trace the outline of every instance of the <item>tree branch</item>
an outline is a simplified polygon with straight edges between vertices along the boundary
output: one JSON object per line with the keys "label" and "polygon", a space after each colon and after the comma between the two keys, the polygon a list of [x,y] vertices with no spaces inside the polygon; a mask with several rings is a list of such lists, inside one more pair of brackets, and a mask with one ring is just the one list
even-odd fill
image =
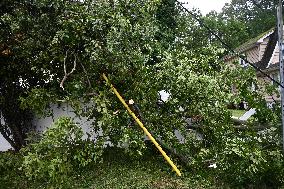
{"label": "tree branch", "polygon": [[89,79],[88,74],[83,64],[80,62],[81,67],[82,67],[84,72],[86,76],[89,87],[90,88],[92,88],[91,83]]}
{"label": "tree branch", "polygon": [[261,10],[263,10],[263,8],[254,0],[252,0],[252,2],[255,6]]}
{"label": "tree branch", "polygon": [[64,91],[64,86],[63,86],[65,81],[68,77],[69,76],[76,70],[76,63],[77,57],[75,54],[75,59],[73,63],[73,67],[71,71],[68,73],[67,74],[66,64],[66,60],[68,55],[68,51],[67,50],[64,58],[64,74],[65,74],[60,84],[60,86]]}

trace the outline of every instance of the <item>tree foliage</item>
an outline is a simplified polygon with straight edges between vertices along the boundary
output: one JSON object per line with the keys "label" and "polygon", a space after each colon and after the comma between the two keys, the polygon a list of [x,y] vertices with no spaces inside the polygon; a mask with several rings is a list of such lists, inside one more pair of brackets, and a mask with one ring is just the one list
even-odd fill
{"label": "tree foliage", "polygon": [[232,0],[231,2],[226,4],[222,9],[221,13],[212,12],[205,16],[205,20],[207,20],[209,26],[215,29],[222,38],[227,43],[232,47],[235,48],[248,40],[253,38],[267,31],[276,26],[276,9],[279,1],[274,0],[270,1],[262,0]]}
{"label": "tree foliage", "polygon": [[78,171],[83,168],[87,166],[92,162],[95,162],[100,156],[100,151],[96,150],[92,142],[89,138],[83,140],[83,132],[82,128],[74,123],[71,119],[66,117],[62,117],[57,120],[51,128],[44,132],[42,137],[40,141],[29,145],[23,150],[24,158],[22,166],[20,169],[24,171],[25,174],[29,180],[34,180],[48,181],[51,183],[57,184],[59,186],[64,183],[64,179],[73,172]]}
{"label": "tree foliage", "polygon": [[[40,0],[32,1],[26,0],[12,5],[5,1],[5,7],[13,6],[1,15],[1,23],[5,28],[6,35],[0,35],[6,46],[4,50],[8,55],[2,53],[3,65],[0,72],[7,82],[1,82],[1,99],[11,100],[5,86],[12,85],[11,90],[19,92],[15,97],[18,108],[44,114],[51,103],[63,102],[68,103],[74,108],[77,115],[94,119],[93,128],[96,132],[103,131],[102,142],[94,144],[96,148],[103,148],[103,142],[110,141],[116,146],[127,144],[125,150],[131,154],[141,155],[145,148],[144,137],[142,132],[131,119],[119,101],[101,77],[103,73],[107,74],[111,81],[127,101],[132,99],[139,108],[145,125],[153,135],[172,147],[189,156],[189,165],[198,170],[207,166],[208,162],[217,162],[218,173],[230,172],[227,181],[236,176],[235,167],[230,165],[234,159],[241,169],[250,173],[239,176],[238,184],[246,184],[256,177],[246,178],[256,172],[260,175],[267,173],[270,168],[266,166],[265,171],[256,166],[275,157],[282,157],[279,143],[274,141],[256,142],[255,137],[258,133],[252,129],[249,133],[237,131],[231,120],[227,105],[232,102],[247,101],[250,107],[259,109],[253,121],[270,124],[278,132],[278,113],[267,108],[265,101],[260,93],[251,90],[251,83],[257,83],[253,70],[225,64],[220,60],[223,52],[215,43],[209,43],[207,31],[203,28],[171,0],[153,1],[148,0],[110,1],[99,0],[73,1],[56,0],[52,1]],[[64,138],[65,130],[49,131],[33,152],[26,157],[27,174],[39,169],[42,173],[50,168],[37,164],[37,153],[44,154],[46,150],[56,140],[48,137],[55,135]],[[243,24],[231,15],[227,21],[220,23],[209,18],[208,22],[223,29],[227,24],[231,24],[226,37],[239,33],[234,31],[239,31],[248,36],[247,29],[248,23]],[[55,166],[59,166],[64,157],[61,148],[54,150]],[[191,118],[195,129],[202,134],[202,140],[198,140],[195,132],[189,131],[186,118]],[[185,137],[185,144],[180,144],[175,135],[175,130],[179,130]],[[171,97],[165,101],[161,100],[158,93],[162,90],[169,92]],[[255,156],[248,154],[249,147],[244,144],[243,140],[253,143]],[[275,163],[275,173],[281,175],[282,161],[279,166]],[[237,93],[232,93],[231,88],[233,84],[239,89]],[[267,145],[273,145],[272,150],[264,150]],[[75,125],[63,120],[67,127]],[[243,38],[238,35],[232,44]],[[252,164],[252,169],[246,170],[246,166]],[[4,105],[9,108],[10,104],[5,101]],[[30,156],[34,161],[28,161]],[[258,136],[262,140],[264,136]],[[260,150],[264,153],[259,155]]]}

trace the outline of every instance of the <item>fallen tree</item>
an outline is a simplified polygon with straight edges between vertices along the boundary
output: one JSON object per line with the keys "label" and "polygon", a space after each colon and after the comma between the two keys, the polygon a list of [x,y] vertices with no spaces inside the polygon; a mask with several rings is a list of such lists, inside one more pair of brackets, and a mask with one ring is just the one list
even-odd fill
{"label": "fallen tree", "polygon": [[[115,146],[125,143],[130,144],[126,150],[130,155],[142,155],[146,147],[141,130],[136,126],[120,103],[105,84],[102,78],[103,73],[107,74],[113,84],[126,100],[132,99],[138,104],[148,130],[154,133],[159,140],[184,154],[189,154],[191,161],[189,166],[196,170],[203,170],[204,162],[213,161],[218,162],[218,175],[229,181],[240,185],[252,182],[262,182],[268,178],[271,169],[276,170],[272,173],[281,175],[282,165],[276,162],[282,162],[280,139],[277,116],[279,112],[268,109],[262,94],[251,90],[251,83],[257,84],[254,71],[224,64],[220,59],[224,53],[223,49],[208,40],[208,33],[195,21],[171,0],[152,1],[148,0],[118,1],[71,1],[55,0],[51,3],[43,0],[33,1],[26,0],[19,4],[12,11],[1,15],[1,23],[5,26],[10,38],[17,36],[10,44],[7,35],[0,35],[1,40],[8,43],[10,55],[1,70],[1,104],[13,110],[8,102],[2,100],[13,96],[2,96],[5,89],[2,78],[6,78],[9,84],[17,83],[22,91],[12,99],[20,103],[20,108],[37,114],[46,115],[50,103],[64,101],[74,107],[76,115],[94,118],[93,129],[96,133],[101,129],[104,134],[94,146],[103,150],[103,143],[108,140]],[[250,107],[259,110],[255,116],[255,121],[260,123],[269,122],[274,125],[273,129],[267,129],[263,135],[253,131],[237,132],[231,120],[231,114],[227,109],[228,103],[246,101]],[[194,133],[187,132],[185,117],[194,118],[198,124],[202,126],[203,140],[198,140]],[[173,133],[177,129],[186,137],[186,143],[180,144]],[[163,89],[171,95],[167,101],[161,101],[158,94]],[[238,88],[238,92],[232,95],[231,88],[232,84]],[[270,162],[270,166],[266,166],[265,162]],[[13,125],[6,125],[11,129]],[[269,149],[263,147],[270,145]]]}

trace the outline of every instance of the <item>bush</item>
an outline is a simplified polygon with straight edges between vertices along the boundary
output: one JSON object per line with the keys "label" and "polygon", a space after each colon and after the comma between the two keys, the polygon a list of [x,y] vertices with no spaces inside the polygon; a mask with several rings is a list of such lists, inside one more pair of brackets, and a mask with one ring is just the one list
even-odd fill
{"label": "bush", "polygon": [[[283,178],[284,174],[284,167],[283,154],[281,146],[279,131],[274,127],[258,132],[252,131],[230,132],[224,133],[218,137],[218,141],[207,147],[204,147],[193,157],[192,166],[196,169],[213,177],[218,180],[229,184],[233,187],[264,187],[273,188],[281,186],[284,182]],[[217,167],[210,167],[215,163]]]}
{"label": "bush", "polygon": [[[19,180],[22,180],[23,176],[21,171],[19,169],[22,163],[23,159],[21,155],[12,151],[9,151],[5,152],[0,152],[0,188],[2,189],[9,188],[21,188],[21,187],[23,183],[18,183]],[[16,186],[18,187],[13,187]]]}
{"label": "bush", "polygon": [[20,157],[21,156],[19,156],[13,152],[11,151],[7,151],[9,152],[0,152],[0,176],[2,176],[6,174],[6,172],[11,170],[15,168],[16,167],[20,167],[21,163],[21,161],[19,161]]}
{"label": "bush", "polygon": [[82,140],[83,134],[82,129],[73,122],[71,118],[63,117],[58,119],[53,126],[44,132],[41,140],[37,143],[31,144],[24,149],[23,148],[24,156],[24,160],[21,168],[29,180],[36,180],[47,181],[54,183],[58,186],[63,183],[66,178],[71,174],[97,160],[99,156],[99,151],[95,147],[94,143],[90,139]]}
{"label": "bush", "polygon": [[260,185],[261,186],[275,187],[281,185],[283,182],[283,157],[281,148],[276,146],[263,146],[263,140],[260,136],[243,138],[235,136],[237,137],[228,138],[223,151],[218,154],[218,160],[219,164],[218,169],[220,172],[220,177],[224,180],[236,186],[243,186],[248,184],[256,186]]}

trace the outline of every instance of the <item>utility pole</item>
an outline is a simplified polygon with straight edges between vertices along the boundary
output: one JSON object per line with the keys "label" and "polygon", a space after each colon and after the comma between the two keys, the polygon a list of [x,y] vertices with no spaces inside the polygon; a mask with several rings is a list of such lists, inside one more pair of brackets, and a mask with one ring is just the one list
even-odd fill
{"label": "utility pole", "polygon": [[[284,85],[284,56],[283,58],[284,53],[283,38],[283,15],[282,0],[279,0],[279,4],[277,10],[277,15],[278,23],[277,21],[278,33],[278,39],[279,51],[279,55],[280,79],[281,80],[280,82],[283,87]],[[280,87],[281,91],[281,103],[282,121],[282,137],[283,151],[284,149],[284,88],[282,87]]]}

